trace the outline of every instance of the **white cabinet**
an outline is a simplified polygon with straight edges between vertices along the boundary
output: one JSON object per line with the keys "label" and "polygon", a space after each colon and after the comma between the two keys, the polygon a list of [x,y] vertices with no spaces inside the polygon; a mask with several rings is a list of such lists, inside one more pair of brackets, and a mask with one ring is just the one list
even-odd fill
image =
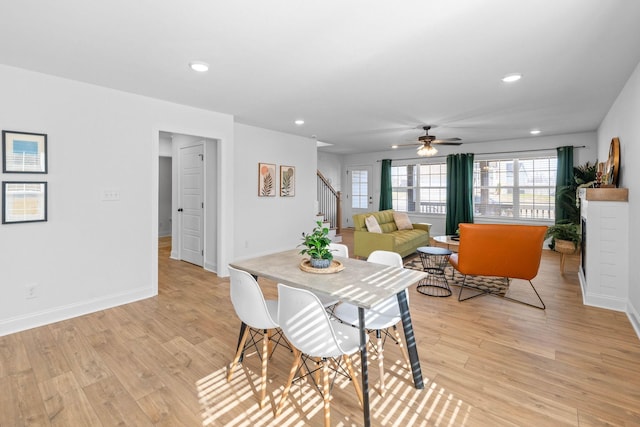
{"label": "white cabinet", "polygon": [[[629,243],[628,239],[629,215],[628,203],[625,196],[624,201],[609,200],[602,200],[602,193],[595,192],[600,189],[589,189],[580,194],[583,236],[579,277],[582,290],[584,304],[620,311],[626,311],[628,297],[629,275]],[[601,189],[605,190],[627,190],[625,189]]]}

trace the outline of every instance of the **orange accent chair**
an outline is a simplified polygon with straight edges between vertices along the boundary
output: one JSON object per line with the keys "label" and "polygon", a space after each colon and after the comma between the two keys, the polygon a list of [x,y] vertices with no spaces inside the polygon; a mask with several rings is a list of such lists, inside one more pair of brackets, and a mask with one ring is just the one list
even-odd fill
{"label": "orange accent chair", "polygon": [[[509,278],[528,280],[540,302],[540,306],[504,296],[504,298],[542,309],[547,308],[531,281],[537,274],[539,269],[545,234],[547,227],[543,226],[498,224],[459,224],[460,242],[458,252],[451,255],[449,259],[450,264],[458,271],[465,276],[457,299],[461,301],[490,293],[486,291],[467,285],[466,280],[468,275],[505,277],[508,286]],[[481,291],[471,296],[462,298],[462,293],[465,288]]]}

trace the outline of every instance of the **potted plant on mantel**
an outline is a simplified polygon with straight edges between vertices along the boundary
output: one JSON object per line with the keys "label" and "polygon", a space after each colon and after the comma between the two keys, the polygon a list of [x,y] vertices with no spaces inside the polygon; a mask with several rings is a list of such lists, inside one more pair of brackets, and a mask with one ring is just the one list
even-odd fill
{"label": "potted plant on mantel", "polygon": [[299,252],[303,255],[306,254],[310,256],[310,265],[314,268],[328,268],[331,264],[333,257],[333,255],[329,247],[331,240],[328,236],[329,229],[323,226],[322,221],[317,221],[317,226],[313,229],[312,233],[307,234],[303,232],[302,237],[303,242],[298,246],[305,246],[305,248]]}

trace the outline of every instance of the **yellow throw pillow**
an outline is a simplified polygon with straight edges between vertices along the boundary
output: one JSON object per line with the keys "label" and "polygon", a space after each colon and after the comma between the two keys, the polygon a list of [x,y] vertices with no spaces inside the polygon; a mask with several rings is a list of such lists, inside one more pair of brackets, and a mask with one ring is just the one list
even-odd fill
{"label": "yellow throw pillow", "polygon": [[409,230],[413,229],[413,227],[411,221],[408,216],[407,213],[403,212],[395,212],[394,210],[393,215],[394,221],[399,231],[400,230]]}
{"label": "yellow throw pillow", "polygon": [[375,217],[371,215],[371,216],[366,217],[365,221],[365,225],[366,225],[368,231],[372,233],[382,233],[382,231]]}

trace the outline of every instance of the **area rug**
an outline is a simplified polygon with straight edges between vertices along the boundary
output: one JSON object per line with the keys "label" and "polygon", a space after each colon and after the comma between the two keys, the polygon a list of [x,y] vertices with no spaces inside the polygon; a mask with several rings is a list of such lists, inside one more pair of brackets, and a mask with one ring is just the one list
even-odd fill
{"label": "area rug", "polygon": [[[500,277],[480,276],[470,276],[472,275],[466,277],[465,287],[475,288],[479,291],[490,293],[499,296],[505,296],[509,288],[509,286],[504,278]],[[445,268],[445,273],[447,281],[450,286],[461,286],[464,276],[457,272],[449,265]],[[406,268],[423,271],[423,266],[419,255],[415,255],[405,258],[404,263],[404,267]]]}

